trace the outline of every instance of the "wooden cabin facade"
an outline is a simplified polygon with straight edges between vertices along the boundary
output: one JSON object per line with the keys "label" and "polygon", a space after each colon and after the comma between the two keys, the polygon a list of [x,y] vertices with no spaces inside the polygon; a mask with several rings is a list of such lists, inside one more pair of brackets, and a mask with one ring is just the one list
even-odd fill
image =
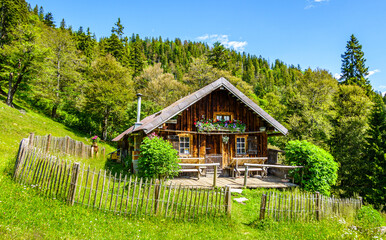
{"label": "wooden cabin facade", "polygon": [[[288,131],[279,123],[224,78],[220,78],[214,82],[191,94],[181,99],[159,112],[147,117],[118,136],[112,141],[118,141],[122,157],[128,156],[134,161],[138,159],[140,144],[143,138],[150,134],[155,133],[159,136],[171,142],[179,154],[182,163],[220,163],[220,169],[232,169],[235,165],[247,162],[252,163],[264,163],[268,157],[267,140],[269,135],[286,135]],[[218,121],[228,121],[227,128],[204,130],[196,126],[198,121],[202,122],[207,120]],[[235,121],[240,121],[246,126],[244,131],[233,128]]]}

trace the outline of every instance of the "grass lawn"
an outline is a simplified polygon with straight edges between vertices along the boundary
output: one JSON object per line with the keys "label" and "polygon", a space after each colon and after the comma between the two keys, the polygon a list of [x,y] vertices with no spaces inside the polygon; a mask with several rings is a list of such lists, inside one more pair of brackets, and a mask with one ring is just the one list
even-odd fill
{"label": "grass lawn", "polygon": [[[51,133],[55,136],[69,136],[74,139],[90,143],[89,139],[80,133],[74,132],[62,125],[36,113],[27,110],[24,114],[15,109],[10,108],[0,102],[0,160],[0,239],[335,239],[355,239],[356,234],[361,239],[366,238],[358,232],[349,230],[350,220],[344,222],[342,219],[332,218],[317,222],[301,222],[293,223],[283,222],[279,223],[269,220],[262,222],[257,221],[261,194],[267,190],[246,190],[241,194],[235,194],[232,198],[242,196],[250,199],[244,205],[233,201],[231,218],[211,218],[195,222],[177,221],[153,217],[138,218],[130,218],[97,211],[76,205],[72,207],[68,206],[62,201],[47,198],[42,196],[31,187],[18,184],[13,181],[10,174],[12,170],[20,139],[27,137],[29,133],[33,132],[37,135],[46,135]],[[88,163],[98,168],[112,165],[105,160],[93,159]],[[113,150],[112,146],[104,145],[108,150]]]}

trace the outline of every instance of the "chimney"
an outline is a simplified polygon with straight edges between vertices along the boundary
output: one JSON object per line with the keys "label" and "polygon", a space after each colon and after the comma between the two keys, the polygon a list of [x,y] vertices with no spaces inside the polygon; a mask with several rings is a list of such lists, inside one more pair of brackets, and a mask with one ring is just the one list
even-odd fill
{"label": "chimney", "polygon": [[134,129],[135,129],[143,124],[140,122],[141,106],[141,98],[142,94],[140,93],[138,93],[136,94],[138,98],[137,99],[137,120],[135,124],[134,125]]}

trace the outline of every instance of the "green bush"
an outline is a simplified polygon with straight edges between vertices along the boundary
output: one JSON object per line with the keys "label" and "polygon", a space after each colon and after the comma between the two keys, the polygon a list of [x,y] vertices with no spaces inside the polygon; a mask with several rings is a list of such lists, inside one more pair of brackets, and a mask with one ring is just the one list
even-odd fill
{"label": "green bush", "polygon": [[179,170],[178,159],[178,153],[169,142],[162,139],[162,138],[155,136],[150,137],[146,137],[143,141],[140,147],[140,155],[138,161],[138,168],[140,177],[152,178],[165,179],[173,177],[177,175]]}
{"label": "green bush", "polygon": [[380,227],[383,225],[384,221],[380,213],[372,207],[370,206],[364,206],[360,209],[359,209],[355,218],[355,223],[357,226],[361,231],[370,235],[376,234],[377,230],[376,228]]}
{"label": "green bush", "polygon": [[[306,141],[295,140],[297,141],[289,141],[285,149],[286,163],[292,165],[304,166],[304,169],[295,169],[290,171],[294,178],[296,183],[301,184],[305,190],[313,192],[318,191],[324,195],[329,195],[331,186],[336,182],[337,178],[338,164],[334,160],[331,154],[324,150]],[[302,173],[303,170],[303,177]]]}

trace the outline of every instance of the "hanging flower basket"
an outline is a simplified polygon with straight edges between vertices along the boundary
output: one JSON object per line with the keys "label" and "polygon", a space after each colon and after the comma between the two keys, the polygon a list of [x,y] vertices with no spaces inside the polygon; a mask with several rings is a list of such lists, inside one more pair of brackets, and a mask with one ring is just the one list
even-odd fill
{"label": "hanging flower basket", "polygon": [[229,141],[229,136],[223,136],[222,139],[223,143],[227,144]]}
{"label": "hanging flower basket", "polygon": [[246,125],[239,120],[228,121],[220,120],[216,120],[214,121],[210,119],[209,120],[203,119],[200,120],[193,123],[197,128],[198,132],[202,132],[204,131],[208,132],[215,131],[219,131],[238,132],[245,132],[246,126]]}

